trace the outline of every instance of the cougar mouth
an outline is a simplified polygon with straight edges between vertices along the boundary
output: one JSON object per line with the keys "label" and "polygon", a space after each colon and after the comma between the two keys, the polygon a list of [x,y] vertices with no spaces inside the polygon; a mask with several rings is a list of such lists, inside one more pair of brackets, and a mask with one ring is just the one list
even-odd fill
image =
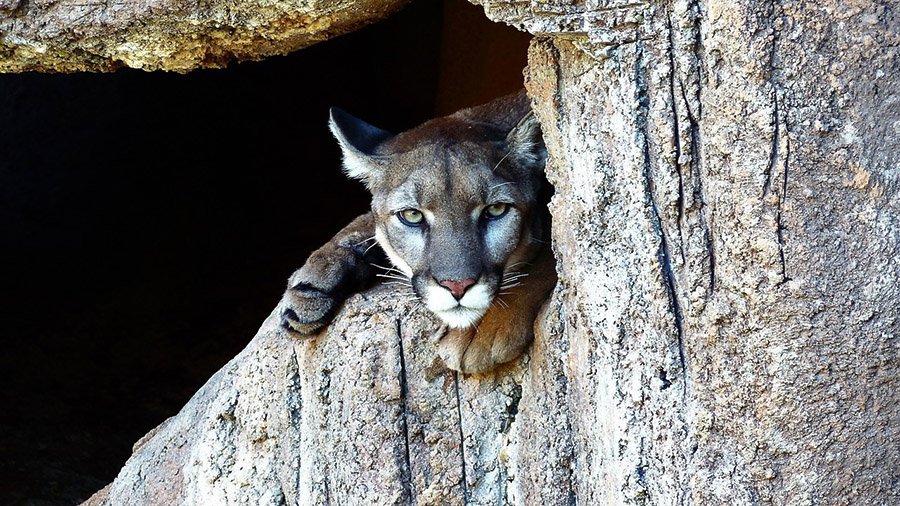
{"label": "cougar mouth", "polygon": [[493,292],[485,281],[479,281],[465,292],[463,296],[458,300],[451,295],[450,291],[440,286],[429,284],[420,296],[426,307],[434,313],[452,328],[467,328],[476,324],[484,315],[490,307],[493,296]]}

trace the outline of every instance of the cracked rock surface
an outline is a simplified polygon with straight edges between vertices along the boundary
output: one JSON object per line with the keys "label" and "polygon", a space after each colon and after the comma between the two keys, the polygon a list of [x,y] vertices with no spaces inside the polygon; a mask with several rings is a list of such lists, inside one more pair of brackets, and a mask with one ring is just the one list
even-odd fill
{"label": "cracked rock surface", "polygon": [[334,324],[314,340],[296,341],[278,334],[271,317],[247,349],[220,372],[176,415],[142,443],[115,482],[91,500],[92,504],[656,504],[897,504],[900,470],[900,222],[900,65],[896,8],[876,1],[771,3],[750,1],[592,2],[483,1],[488,16],[538,33],[530,49],[526,83],[549,148],[548,177],[557,190],[551,205],[560,282],[538,321],[534,347],[518,362],[490,375],[459,377],[440,366],[430,337],[438,322],[420,309],[395,304],[398,294],[382,286],[350,299]]}
{"label": "cracked rock surface", "polygon": [[561,347],[555,394],[567,401],[558,411],[561,440],[534,453],[571,448],[556,470],[578,504],[879,504],[898,502],[900,414],[900,177],[896,165],[900,150],[900,68],[896,5],[882,3],[715,1],[633,2],[484,2],[488,15],[542,34],[531,46],[527,84],[551,151],[548,174],[557,191],[552,207],[560,284],[555,296],[563,323],[544,346]]}
{"label": "cracked rock surface", "polygon": [[86,504],[465,504],[493,504],[512,481],[510,466],[517,458],[517,415],[524,390],[543,395],[524,381],[526,369],[514,365],[497,374],[461,378],[441,365],[430,337],[441,325],[428,312],[411,305],[396,305],[397,290],[380,286],[350,299],[336,321],[315,339],[297,340],[278,330],[277,310],[264,324],[250,345],[211,379],[180,412],[135,445],[135,452],[113,483],[90,499]]}
{"label": "cracked rock surface", "polygon": [[249,0],[230,1],[214,0],[199,2],[179,0],[0,0],[0,72],[41,71],[45,72],[110,71],[125,67],[183,72],[199,68],[223,67],[231,61],[256,60],[269,56],[287,53],[354,30],[385,17],[406,4],[409,0]]}

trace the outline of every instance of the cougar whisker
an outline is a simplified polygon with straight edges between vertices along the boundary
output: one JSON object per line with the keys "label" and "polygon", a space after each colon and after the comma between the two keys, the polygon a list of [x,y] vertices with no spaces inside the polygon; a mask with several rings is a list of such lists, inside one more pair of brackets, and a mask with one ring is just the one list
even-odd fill
{"label": "cougar whisker", "polygon": [[407,287],[412,288],[412,285],[408,283],[405,283],[401,281],[385,281],[387,282],[383,282],[383,284],[390,285],[401,285]]}
{"label": "cougar whisker", "polygon": [[512,150],[511,148],[498,162],[493,168],[492,171],[493,173],[505,159],[511,154]]}
{"label": "cougar whisker", "polygon": [[370,241],[374,240],[377,238],[374,236],[372,236],[368,238],[358,242],[354,244],[354,246],[358,246]]}
{"label": "cougar whisker", "polygon": [[396,274],[397,273],[392,272],[388,271],[390,272],[381,273],[377,273],[374,275],[381,277],[394,277],[406,280],[409,280],[409,278],[405,276]]}
{"label": "cougar whisker", "polygon": [[505,273],[514,271],[512,270],[521,265],[527,265],[529,266],[534,265],[530,262],[521,261],[510,265],[506,267]]}
{"label": "cougar whisker", "polygon": [[396,273],[408,278],[404,272],[394,267],[385,267],[374,263],[370,263],[370,265],[383,270],[387,272],[388,273]]}
{"label": "cougar whisker", "polygon": [[364,250],[363,255],[364,256],[374,247],[378,245],[378,243],[376,242],[374,242],[365,249],[367,250]]}
{"label": "cougar whisker", "polygon": [[402,282],[410,282],[409,278],[402,277],[394,275],[388,274],[376,274],[377,277],[396,280]]}

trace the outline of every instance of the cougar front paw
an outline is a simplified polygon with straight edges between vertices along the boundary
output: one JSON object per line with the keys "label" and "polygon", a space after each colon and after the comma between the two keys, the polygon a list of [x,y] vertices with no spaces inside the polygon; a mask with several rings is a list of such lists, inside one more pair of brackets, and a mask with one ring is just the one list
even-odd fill
{"label": "cougar front paw", "polygon": [[285,293],[283,308],[281,315],[281,328],[304,335],[314,334],[330,322],[339,306],[340,302],[330,295],[311,287],[305,286],[289,288]]}
{"label": "cougar front paw", "polygon": [[503,363],[509,362],[519,357],[533,340],[533,331],[530,323],[521,318],[516,321],[504,321],[488,316],[476,327],[461,329],[451,329],[437,341],[437,352],[448,368],[465,373],[480,373],[488,371]]}

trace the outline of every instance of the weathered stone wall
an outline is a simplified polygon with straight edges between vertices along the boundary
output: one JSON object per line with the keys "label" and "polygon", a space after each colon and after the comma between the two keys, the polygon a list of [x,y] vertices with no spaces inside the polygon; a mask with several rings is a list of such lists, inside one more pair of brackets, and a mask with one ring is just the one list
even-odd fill
{"label": "weathered stone wall", "polygon": [[441,367],[429,338],[436,321],[416,307],[396,306],[393,291],[381,287],[352,298],[334,325],[312,341],[294,341],[277,333],[271,318],[253,342],[136,452],[112,486],[94,498],[93,503],[484,504],[889,504],[899,501],[900,441],[900,166],[898,27],[894,4],[878,2],[709,2],[484,2],[488,15],[538,34],[530,50],[526,81],[550,151],[547,173],[555,187],[553,236],[560,282],[539,321],[534,348],[518,363],[484,376],[458,376]]}
{"label": "weathered stone wall", "polygon": [[552,206],[560,278],[557,300],[565,320],[562,335],[568,390],[567,420],[574,451],[572,490],[579,503],[752,503],[801,504],[840,502],[873,504],[897,501],[900,454],[893,443],[898,438],[898,327],[900,219],[898,189],[897,20],[893,5],[876,2],[801,2],[786,4],[711,1],[633,4],[485,2],[488,15],[545,35],[532,44],[528,84],[552,152],[548,173],[558,192]]}
{"label": "weathered stone wall", "polygon": [[141,441],[113,484],[94,496],[87,504],[428,504],[493,504],[511,482],[507,453],[522,391],[522,369],[514,367],[486,376],[461,378],[441,365],[430,337],[441,324],[414,302],[397,306],[397,290],[379,287],[351,298],[334,324],[314,339],[298,341],[278,329],[278,310],[266,321],[250,345],[207,383],[182,410]]}

